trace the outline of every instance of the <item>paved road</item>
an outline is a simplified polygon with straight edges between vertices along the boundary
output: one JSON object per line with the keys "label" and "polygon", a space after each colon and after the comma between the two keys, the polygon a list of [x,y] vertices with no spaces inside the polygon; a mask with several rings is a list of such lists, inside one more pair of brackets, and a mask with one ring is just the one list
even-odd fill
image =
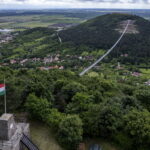
{"label": "paved road", "polygon": [[80,73],[79,75],[82,76],[83,75],[95,66],[107,56],[118,44],[121,40],[126,32],[131,21],[132,20],[128,20],[128,22],[123,32],[119,38],[113,46],[101,57],[91,65]]}

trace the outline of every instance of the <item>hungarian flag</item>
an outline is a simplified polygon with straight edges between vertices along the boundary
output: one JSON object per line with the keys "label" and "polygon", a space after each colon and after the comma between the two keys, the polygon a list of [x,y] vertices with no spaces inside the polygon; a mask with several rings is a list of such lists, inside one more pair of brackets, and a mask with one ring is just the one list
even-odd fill
{"label": "hungarian flag", "polygon": [[5,94],[5,84],[0,84],[0,96]]}

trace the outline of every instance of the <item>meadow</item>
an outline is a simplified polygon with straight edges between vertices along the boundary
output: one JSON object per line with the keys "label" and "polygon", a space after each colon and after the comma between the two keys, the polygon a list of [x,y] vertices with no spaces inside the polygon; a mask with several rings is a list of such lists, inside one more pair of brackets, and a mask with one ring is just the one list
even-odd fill
{"label": "meadow", "polygon": [[52,131],[45,125],[39,122],[36,122],[32,121],[30,125],[31,129],[30,127],[31,133],[31,137],[32,139],[39,148],[41,150],[63,150],[59,145],[55,138],[54,133],[52,133]]}

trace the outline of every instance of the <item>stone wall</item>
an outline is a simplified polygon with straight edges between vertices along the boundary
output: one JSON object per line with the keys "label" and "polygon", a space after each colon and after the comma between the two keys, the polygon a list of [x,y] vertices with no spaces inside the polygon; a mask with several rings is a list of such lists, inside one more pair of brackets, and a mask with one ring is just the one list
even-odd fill
{"label": "stone wall", "polygon": [[[27,123],[16,123],[14,120],[14,116],[10,114],[6,114],[1,117],[0,118],[0,150],[23,150],[25,148],[23,147],[21,145],[21,140],[23,133],[28,136],[30,136],[29,124]],[[22,147],[22,149],[20,148]]]}

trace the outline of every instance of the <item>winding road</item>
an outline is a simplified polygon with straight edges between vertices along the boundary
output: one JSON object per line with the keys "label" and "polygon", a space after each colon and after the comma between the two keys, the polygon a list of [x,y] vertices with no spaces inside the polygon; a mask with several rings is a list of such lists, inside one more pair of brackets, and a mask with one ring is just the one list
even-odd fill
{"label": "winding road", "polygon": [[132,20],[128,20],[128,22],[123,32],[119,38],[113,46],[101,57],[91,65],[84,70],[78,75],[82,76],[83,75],[90,70],[105,58],[112,50],[116,47],[123,37],[126,32],[131,21]]}
{"label": "winding road", "polygon": [[62,41],[61,36],[60,38],[58,31],[57,33],[58,39],[61,45]]}

